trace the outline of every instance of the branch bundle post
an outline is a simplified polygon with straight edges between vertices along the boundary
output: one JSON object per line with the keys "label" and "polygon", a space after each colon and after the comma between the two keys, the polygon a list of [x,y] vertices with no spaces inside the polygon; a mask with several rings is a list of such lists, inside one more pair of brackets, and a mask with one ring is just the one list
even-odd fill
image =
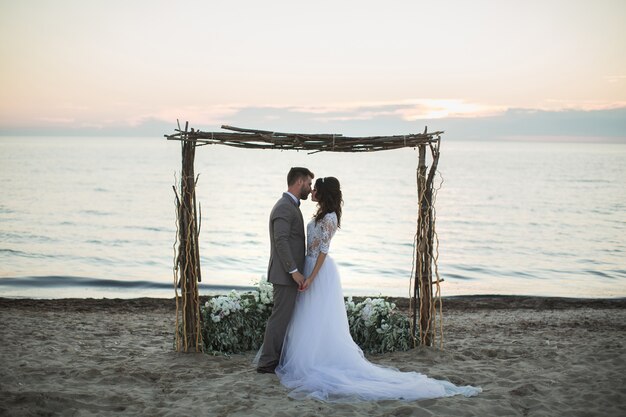
{"label": "branch bundle post", "polygon": [[[176,350],[186,352],[193,351],[198,352],[202,351],[201,317],[199,299],[198,284],[201,280],[201,274],[199,254],[199,222],[195,189],[197,181],[194,172],[194,164],[196,143],[192,140],[187,140],[186,135],[188,123],[182,133],[181,149],[182,153],[182,164],[179,193],[174,190],[176,194],[177,220],[177,237],[178,245],[174,268],[176,304]],[[178,292],[180,288],[180,296]]]}
{"label": "branch bundle post", "polygon": [[[412,332],[414,346],[420,345],[433,346],[438,335],[440,344],[443,347],[442,310],[442,305],[440,289],[440,279],[437,266],[438,246],[438,241],[436,237],[435,224],[436,220],[434,202],[435,195],[434,180],[439,158],[439,151],[440,141],[419,146],[417,176],[418,203],[417,218],[417,227],[415,239],[415,246],[413,286],[410,301]],[[429,169],[426,163],[427,150],[431,151],[431,165]]]}

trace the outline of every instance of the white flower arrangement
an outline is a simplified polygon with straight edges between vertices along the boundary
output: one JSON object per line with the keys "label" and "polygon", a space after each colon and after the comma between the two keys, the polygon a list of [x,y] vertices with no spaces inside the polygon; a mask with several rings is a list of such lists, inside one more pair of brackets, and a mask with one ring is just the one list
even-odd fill
{"label": "white flower arrangement", "polygon": [[257,310],[261,312],[265,310],[273,305],[273,286],[267,281],[262,281],[258,283],[258,291],[253,293],[255,300],[257,304]]}
{"label": "white flower arrangement", "polygon": [[[200,308],[203,319],[203,338],[206,352],[215,353],[236,353],[258,349],[262,343],[265,327],[273,306],[273,287],[269,282],[261,280],[256,291],[243,294],[233,290],[229,294],[211,298]],[[351,333],[354,340],[365,352],[379,353],[400,350],[408,350],[411,346],[410,342],[409,319],[396,309],[396,305],[381,298],[368,298],[356,304],[350,296],[345,303]]]}
{"label": "white flower arrangement", "polygon": [[245,293],[241,293],[234,290],[226,295],[211,298],[201,308],[201,315],[203,319],[202,329],[205,351],[212,353],[236,353],[256,349],[261,346],[265,326],[271,312],[272,302],[272,285],[265,281],[260,281],[256,291]]}
{"label": "white flower arrangement", "polygon": [[350,296],[346,302],[346,307],[351,334],[354,340],[364,351],[378,353],[410,349],[410,325],[408,317],[397,310],[395,303],[390,303],[381,298],[367,298],[362,302],[355,304]]}
{"label": "white flower arrangement", "polygon": [[246,299],[242,299],[241,294],[233,290],[228,294],[229,295],[216,297],[211,299],[205,303],[205,308],[211,311],[210,317],[213,322],[218,323],[225,317],[232,313],[236,313],[243,310],[246,314],[250,308],[250,302]]}

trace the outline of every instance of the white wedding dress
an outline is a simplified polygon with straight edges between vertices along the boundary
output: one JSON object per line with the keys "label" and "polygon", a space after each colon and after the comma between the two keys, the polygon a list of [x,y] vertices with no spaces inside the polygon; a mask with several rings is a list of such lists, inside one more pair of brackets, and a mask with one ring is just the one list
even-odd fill
{"label": "white wedding dress", "polygon": [[[327,256],[316,278],[307,290],[298,294],[295,310],[287,331],[279,364],[276,373],[282,384],[291,390],[289,396],[295,399],[313,398],[324,401],[337,402],[395,399],[408,401],[457,395],[473,396],[481,392],[480,388],[468,386],[459,387],[447,381],[432,379],[416,372],[404,372],[370,363],[350,335],[347,317],[338,269],[332,258]],[[337,228],[337,218],[335,213],[328,213],[317,225],[313,219],[307,226],[307,253],[304,273],[305,277],[311,273],[320,252],[328,253],[330,242]]]}

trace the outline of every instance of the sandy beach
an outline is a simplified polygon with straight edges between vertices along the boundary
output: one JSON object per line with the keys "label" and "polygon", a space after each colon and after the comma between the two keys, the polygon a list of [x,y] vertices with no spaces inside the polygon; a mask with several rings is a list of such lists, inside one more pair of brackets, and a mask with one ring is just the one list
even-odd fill
{"label": "sandy beach", "polygon": [[336,405],[310,400],[292,401],[274,375],[257,374],[251,365],[254,352],[227,357],[173,352],[174,301],[170,299],[97,300],[91,299],[43,300],[19,299],[0,299],[0,361],[0,414],[14,416],[75,415],[80,416],[117,414],[143,416],[535,416],[626,416],[626,299],[596,300],[487,296],[444,299],[444,350],[425,348],[390,354],[368,356],[371,361],[405,370],[416,371],[456,383],[481,386],[484,393],[474,398],[457,397],[413,402],[389,401]]}

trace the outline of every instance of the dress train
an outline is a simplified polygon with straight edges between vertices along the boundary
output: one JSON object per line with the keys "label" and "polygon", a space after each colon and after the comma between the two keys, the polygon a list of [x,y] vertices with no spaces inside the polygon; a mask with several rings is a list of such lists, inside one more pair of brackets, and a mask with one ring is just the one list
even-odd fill
{"label": "dress train", "polygon": [[[348,322],[338,269],[333,259],[327,256],[315,280],[307,290],[298,294],[296,307],[285,338],[281,359],[276,372],[282,384],[291,390],[289,396],[295,399],[313,398],[330,402],[345,402],[395,399],[408,401],[457,395],[473,396],[481,392],[481,388],[469,386],[457,386],[447,381],[433,379],[416,372],[402,372],[396,369],[377,365],[368,361],[350,335]],[[307,256],[304,275],[309,276],[315,264],[315,257]]]}

